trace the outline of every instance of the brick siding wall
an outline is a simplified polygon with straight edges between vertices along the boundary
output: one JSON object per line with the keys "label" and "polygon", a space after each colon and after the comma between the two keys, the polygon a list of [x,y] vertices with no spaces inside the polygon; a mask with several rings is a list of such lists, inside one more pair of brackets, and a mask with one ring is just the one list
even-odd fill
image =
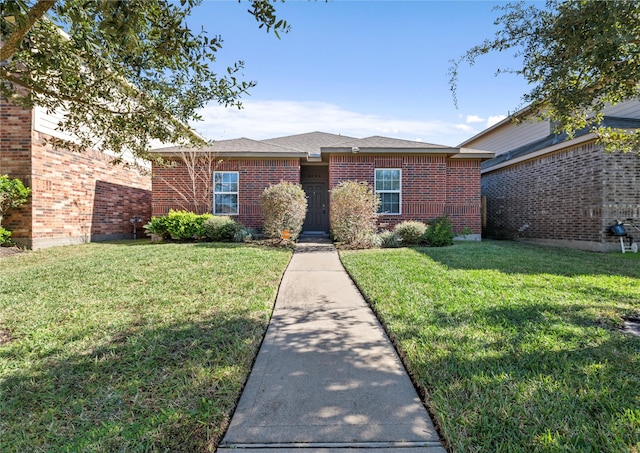
{"label": "brick siding wall", "polygon": [[[217,167],[217,171],[239,171],[239,213],[235,218],[247,227],[256,228],[261,228],[263,219],[260,201],[260,196],[266,187],[284,181],[300,184],[300,164],[299,159],[286,159],[246,159],[224,160]],[[186,209],[191,210],[188,205],[170,185],[177,187],[184,187],[184,183],[190,180],[186,166],[179,164],[171,167],[164,167],[154,164],[153,173],[153,216],[165,215],[171,209]],[[210,187],[207,195],[211,201],[214,196]],[[211,207],[206,211],[211,213]]]}
{"label": "brick siding wall", "polygon": [[591,142],[569,148],[484,174],[482,178],[482,194],[487,197],[487,235],[496,237],[519,238],[561,241],[600,244],[615,241],[606,230],[619,217],[638,217],[640,209],[640,197],[638,189],[640,185],[640,159],[634,154],[606,154],[599,145]]}
{"label": "brick siding wall", "polygon": [[91,150],[81,153],[57,149],[46,143],[49,137],[33,130],[32,111],[3,103],[0,107],[0,173],[20,178],[32,191],[27,206],[11,211],[3,223],[5,227],[12,230],[12,240],[33,249],[98,240],[132,237],[133,227],[129,219],[140,215],[145,223],[151,217],[151,178],[137,170],[110,164],[110,156]]}
{"label": "brick siding wall", "polygon": [[142,225],[151,218],[151,177],[136,169],[112,164],[110,156],[91,150],[79,153],[54,148],[46,143],[48,136],[33,131],[32,160],[32,210],[33,214],[32,237],[34,248],[52,245],[132,237],[133,227],[129,219],[140,215],[142,221],[137,227],[143,237]]}
{"label": "brick siding wall", "polygon": [[375,169],[388,168],[398,168],[402,170],[402,206],[400,215],[381,215],[379,224],[389,229],[404,220],[417,220],[426,222],[444,214],[449,215],[453,221],[455,231],[459,232],[465,227],[469,227],[476,235],[481,231],[480,166],[480,160],[452,160],[444,156],[424,155],[379,156],[374,155],[359,154],[355,155],[330,155],[330,188],[334,187],[340,182],[346,180],[365,181],[373,186]]}
{"label": "brick siding wall", "polygon": [[[31,187],[31,145],[32,111],[0,101],[0,174],[6,174],[13,178],[19,178],[26,187]],[[18,209],[10,210],[3,220],[3,226],[13,232],[12,238],[30,237],[31,231],[31,206],[27,204]]]}
{"label": "brick siding wall", "polygon": [[[633,153],[604,153],[603,187],[602,224],[604,231],[617,220],[623,220],[629,218],[635,218],[640,224],[640,155]],[[634,232],[634,236],[640,243],[640,233]]]}

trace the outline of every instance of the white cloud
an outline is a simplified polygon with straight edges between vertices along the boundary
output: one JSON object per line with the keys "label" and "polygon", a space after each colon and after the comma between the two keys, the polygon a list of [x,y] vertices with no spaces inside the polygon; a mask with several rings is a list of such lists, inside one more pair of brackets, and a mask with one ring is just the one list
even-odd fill
{"label": "white cloud", "polygon": [[214,105],[208,106],[200,111],[203,121],[193,124],[194,128],[207,139],[219,140],[243,137],[254,139],[261,139],[291,135],[308,132],[319,131],[352,136],[360,138],[375,135],[380,135],[452,146],[463,141],[478,131],[467,123],[427,119],[423,120],[391,118],[345,110],[334,104],[314,102],[270,101],[245,101],[242,110]]}
{"label": "white cloud", "polygon": [[489,118],[487,120],[486,126],[489,127],[495,124],[496,124],[506,118],[506,116],[504,115],[495,115],[493,116],[489,116]]}
{"label": "white cloud", "polygon": [[466,118],[466,122],[469,123],[481,123],[485,121],[484,119],[476,115],[468,115]]}

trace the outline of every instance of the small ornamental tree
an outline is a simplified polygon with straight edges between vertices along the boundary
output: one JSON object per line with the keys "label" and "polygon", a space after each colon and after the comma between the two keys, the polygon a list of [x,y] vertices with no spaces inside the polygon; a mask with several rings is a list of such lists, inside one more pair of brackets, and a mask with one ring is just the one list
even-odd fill
{"label": "small ornamental tree", "polygon": [[370,185],[365,182],[349,180],[341,182],[331,190],[331,201],[330,218],[333,235],[335,240],[349,246],[355,246],[368,243],[365,239],[375,234],[377,223],[377,211],[381,200]]}
{"label": "small ornamental tree", "polygon": [[27,202],[27,198],[30,193],[30,189],[25,187],[19,179],[12,179],[5,175],[0,175],[0,227],[4,216],[7,213],[9,209],[20,207]]}
{"label": "small ornamental tree", "polygon": [[300,185],[283,181],[278,184],[267,187],[263,192],[260,199],[264,218],[263,229],[265,236],[272,238],[281,238],[283,230],[288,230],[290,235],[290,240],[295,241],[298,237],[301,231],[306,216],[307,206],[307,199],[305,193]]}

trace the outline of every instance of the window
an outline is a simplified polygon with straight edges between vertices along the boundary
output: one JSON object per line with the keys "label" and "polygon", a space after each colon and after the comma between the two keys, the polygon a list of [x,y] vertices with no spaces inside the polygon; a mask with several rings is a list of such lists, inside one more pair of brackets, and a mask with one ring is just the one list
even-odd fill
{"label": "window", "polygon": [[214,214],[234,215],[238,215],[238,172],[221,172],[214,172]]}
{"label": "window", "polygon": [[381,203],[378,210],[378,213],[383,214],[401,214],[401,169],[375,169],[375,190],[381,199]]}

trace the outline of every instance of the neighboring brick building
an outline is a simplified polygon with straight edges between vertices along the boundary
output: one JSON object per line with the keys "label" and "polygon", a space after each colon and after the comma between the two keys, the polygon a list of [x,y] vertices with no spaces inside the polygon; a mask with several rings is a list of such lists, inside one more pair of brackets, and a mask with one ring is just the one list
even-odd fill
{"label": "neighboring brick building", "polygon": [[[221,160],[213,176],[216,183],[208,195],[212,201],[211,212],[232,215],[248,227],[261,228],[262,216],[259,198],[264,188],[284,180],[302,185],[308,197],[308,214],[302,232],[329,232],[329,191],[341,181],[348,180],[365,181],[375,187],[382,200],[380,224],[390,228],[404,220],[428,221],[446,213],[451,217],[457,232],[468,226],[479,240],[481,230],[480,165],[482,161],[493,157],[493,153],[435,145],[383,137],[373,137],[362,139],[317,132],[258,141],[247,139],[226,140],[217,142],[200,152],[214,154]],[[166,182],[189,179],[186,167],[175,158],[180,148],[166,148],[153,151],[169,160],[175,160],[179,165],[168,167],[153,165],[153,216],[165,215],[170,209],[186,208],[178,195]]]}
{"label": "neighboring brick building", "polygon": [[[579,133],[571,140],[553,134],[549,122],[525,122],[517,124],[508,118],[460,145],[495,151],[497,157],[482,164],[482,193],[486,200],[486,217],[485,234],[489,237],[517,239],[594,251],[620,250],[619,241],[609,233],[609,227],[617,221],[629,218],[640,219],[640,156],[635,153],[607,153],[596,141],[594,135],[586,132]],[[640,128],[640,101],[635,100],[608,108],[603,125],[626,128]]]}
{"label": "neighboring brick building", "polygon": [[46,142],[49,137],[69,138],[56,129],[59,119],[39,108],[25,109],[0,101],[0,174],[7,174],[13,178],[19,178],[31,191],[28,203],[23,207],[9,211],[3,222],[3,226],[12,231],[12,238],[21,245],[35,249],[92,241],[132,237],[133,228],[130,219],[140,215],[146,222],[151,216],[151,177],[137,170],[110,163],[111,157],[103,153],[91,150],[79,153],[54,148]]}

